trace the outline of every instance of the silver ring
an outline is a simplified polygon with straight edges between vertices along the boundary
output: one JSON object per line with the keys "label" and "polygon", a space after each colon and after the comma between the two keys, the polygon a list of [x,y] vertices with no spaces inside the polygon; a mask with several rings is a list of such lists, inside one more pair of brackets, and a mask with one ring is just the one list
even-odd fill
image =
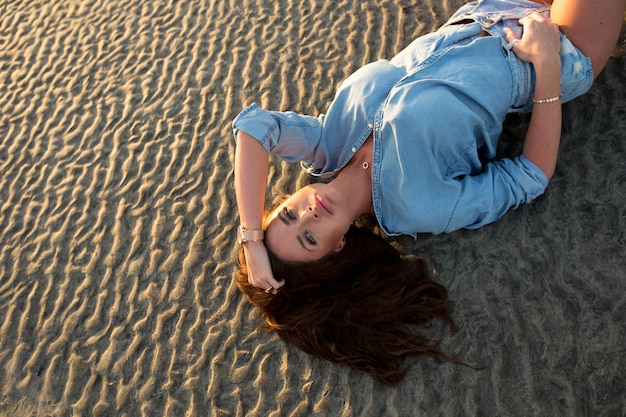
{"label": "silver ring", "polygon": [[271,286],[269,287],[263,291],[268,294],[274,289],[274,288]]}
{"label": "silver ring", "polygon": [[508,43],[508,48],[509,50],[513,49],[514,46],[519,42],[520,42],[520,39],[514,39],[514,40]]}

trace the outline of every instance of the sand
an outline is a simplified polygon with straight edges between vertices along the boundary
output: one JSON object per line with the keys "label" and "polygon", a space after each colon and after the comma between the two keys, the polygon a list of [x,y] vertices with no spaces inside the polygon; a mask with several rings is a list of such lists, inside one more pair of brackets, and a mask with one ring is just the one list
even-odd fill
{"label": "sand", "polygon": [[[267,108],[314,114],[323,113],[340,81],[360,66],[375,59],[391,57],[415,37],[437,28],[463,2],[459,0],[265,1],[32,0],[0,2],[0,416],[626,416],[626,57],[613,58],[588,95],[564,106],[563,140],[557,173],[545,195],[481,230],[397,240],[404,252],[419,254],[431,262],[438,280],[449,288],[459,332],[443,337],[444,348],[453,355],[486,367],[482,372],[416,357],[406,378],[392,389],[345,367],[315,359],[283,343],[274,335],[255,332],[260,320],[233,284],[237,215],[233,185],[233,144],[229,122],[252,100]],[[272,160],[272,191],[290,191],[305,180],[298,167]],[[518,152],[529,118],[514,116],[507,120],[502,152]]]}

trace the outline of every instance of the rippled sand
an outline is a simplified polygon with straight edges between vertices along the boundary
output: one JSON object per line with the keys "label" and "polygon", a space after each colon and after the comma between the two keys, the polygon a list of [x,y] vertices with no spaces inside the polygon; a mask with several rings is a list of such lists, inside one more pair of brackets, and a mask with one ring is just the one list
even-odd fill
{"label": "rippled sand", "polygon": [[[564,133],[558,171],[546,194],[533,204],[507,214],[501,222],[476,231],[398,240],[404,251],[426,256],[450,291],[460,332],[444,339],[444,347],[454,355],[487,367],[483,372],[417,358],[404,382],[389,389],[347,368],[309,357],[272,336],[254,331],[260,321],[233,285],[236,210],[232,179],[233,144],[229,121],[252,100],[268,108],[316,114],[324,111],[341,80],[364,63],[392,56],[416,36],[436,29],[463,1],[238,1],[112,0],[108,1],[34,0],[0,2],[0,416],[531,416],[617,416],[626,413],[626,100],[626,57],[613,58],[589,94],[564,107]],[[297,166],[272,163],[273,191],[289,191],[304,180]],[[514,116],[507,123],[503,152],[517,152],[528,118]]]}

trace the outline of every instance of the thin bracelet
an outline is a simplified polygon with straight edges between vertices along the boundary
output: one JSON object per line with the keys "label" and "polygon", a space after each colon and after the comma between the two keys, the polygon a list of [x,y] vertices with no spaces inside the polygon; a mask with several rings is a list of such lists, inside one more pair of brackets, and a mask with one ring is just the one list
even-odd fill
{"label": "thin bracelet", "polygon": [[557,96],[545,99],[533,99],[533,103],[536,104],[540,104],[556,102],[562,98],[562,94],[560,94]]}

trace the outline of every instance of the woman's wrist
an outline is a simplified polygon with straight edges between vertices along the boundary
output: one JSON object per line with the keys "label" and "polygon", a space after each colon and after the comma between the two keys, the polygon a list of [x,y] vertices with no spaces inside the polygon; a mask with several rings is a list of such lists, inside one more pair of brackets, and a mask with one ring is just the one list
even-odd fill
{"label": "woman's wrist", "polygon": [[561,63],[560,56],[556,55],[558,56],[542,57],[533,62],[534,69],[537,76],[541,75],[546,76],[553,76],[558,75],[560,79]]}
{"label": "woman's wrist", "polygon": [[254,229],[252,228],[247,228],[240,225],[237,229],[237,241],[239,244],[243,244],[251,242],[261,242],[264,238],[264,231],[259,227]]}
{"label": "woman's wrist", "polygon": [[561,96],[560,76],[561,62],[559,55],[555,58],[539,60],[537,63],[533,63],[535,69],[536,79],[534,98],[534,103],[550,103],[558,101]]}
{"label": "woman's wrist", "polygon": [[563,97],[562,93],[558,93],[560,94],[554,96],[543,98],[538,98],[535,96],[534,100],[533,98],[533,103],[536,104],[546,104],[553,103],[558,101]]}

